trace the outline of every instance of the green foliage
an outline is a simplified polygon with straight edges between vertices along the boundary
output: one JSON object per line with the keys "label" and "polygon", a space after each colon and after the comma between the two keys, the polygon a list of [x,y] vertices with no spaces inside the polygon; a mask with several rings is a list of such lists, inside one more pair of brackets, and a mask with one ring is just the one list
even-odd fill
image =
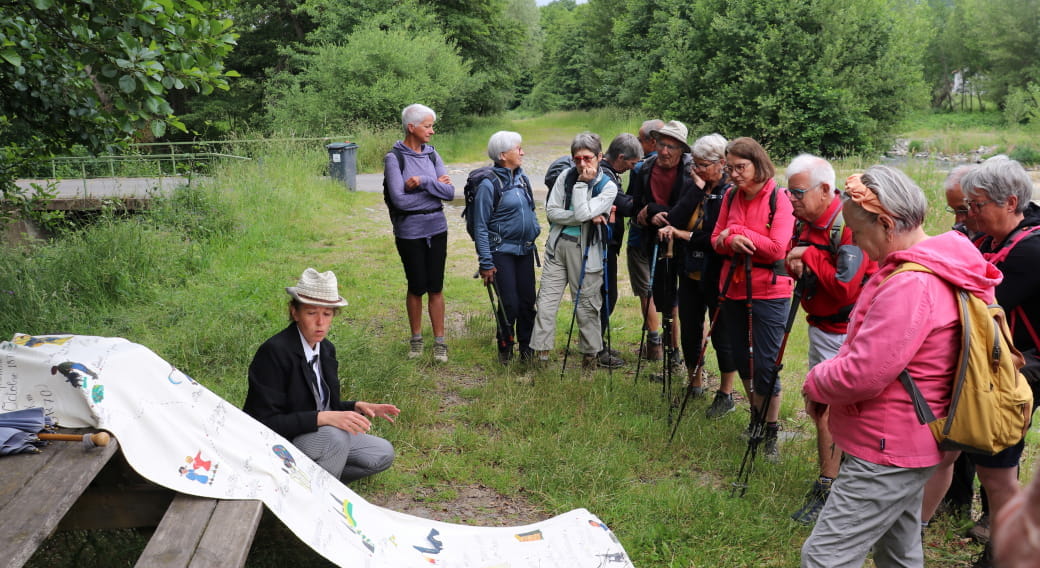
{"label": "green foliage", "polygon": [[[720,132],[730,137],[748,135],[757,138],[779,156],[809,151],[827,155],[842,155],[871,149],[903,114],[923,101],[917,12],[898,0],[823,0],[807,4],[798,0],[701,0],[691,3],[678,0],[629,0],[623,5],[617,1],[589,3],[590,11],[624,8],[607,32],[615,51],[608,60],[614,67],[598,72],[600,89],[588,99],[595,101],[611,98],[640,105],[647,114],[686,121],[692,132]],[[586,19],[576,15],[573,29],[560,25],[567,37],[560,37],[560,61],[550,60],[545,72],[548,85],[538,84],[534,93],[545,92],[543,108],[553,103],[578,107],[574,100],[589,83],[580,64],[596,60],[565,41],[581,35]],[[547,25],[546,56],[551,54],[554,28]],[[595,45],[596,38],[583,38],[580,43]]]}
{"label": "green foliage", "polygon": [[437,111],[442,124],[460,118],[447,110],[459,108],[476,87],[468,67],[443,36],[435,31],[416,33],[404,31],[388,31],[366,26],[349,35],[343,44],[326,44],[299,56],[300,74],[281,73],[269,88],[267,106],[272,125],[278,130],[304,133],[346,131],[359,122],[387,126],[399,123],[401,109],[414,102],[421,102]]}
{"label": "green foliage", "polygon": [[1040,123],[1040,83],[1030,83],[1024,88],[1016,87],[1012,89],[1005,100],[1004,115],[1008,125],[1031,123]]}
{"label": "green foliage", "polygon": [[1017,146],[1009,153],[1009,157],[1022,163],[1025,165],[1040,165],[1040,148],[1030,144]]}
{"label": "green foliage", "polygon": [[0,156],[0,195],[15,190],[11,181],[26,161],[45,157],[76,143],[97,151],[137,133],[161,138],[169,125],[184,128],[172,115],[170,93],[186,89],[202,95],[227,87],[227,78],[236,74],[224,68],[222,61],[236,42],[226,15],[228,0],[177,2],[170,0],[115,0],[101,3],[84,0],[41,0],[34,2],[7,2],[0,14],[0,136],[4,146]]}

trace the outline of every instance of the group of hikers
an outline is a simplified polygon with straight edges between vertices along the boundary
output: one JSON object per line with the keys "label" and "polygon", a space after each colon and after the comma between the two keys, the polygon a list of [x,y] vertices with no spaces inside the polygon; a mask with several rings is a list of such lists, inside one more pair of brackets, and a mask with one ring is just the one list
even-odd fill
{"label": "group of hikers", "polygon": [[[975,566],[992,565],[987,519],[1020,507],[1018,468],[1025,438],[993,455],[942,450],[920,416],[921,405],[942,418],[950,408],[961,351],[960,290],[1005,310],[1013,343],[1031,369],[1039,366],[1040,274],[1040,239],[1030,238],[1040,223],[1031,180],[1020,163],[1003,156],[953,170],[946,182],[947,210],[955,216],[955,230],[931,237],[922,228],[929,204],[922,189],[897,168],[876,165],[846,179],[843,192],[829,161],[809,154],[798,155],[786,166],[786,188],[777,184],[775,165],[756,140],[709,134],[689,143],[687,126],[678,121],[647,120],[636,135],[620,133],[603,152],[600,136],[586,131],[574,137],[569,155],[548,168],[545,212],[549,231],[539,254],[540,225],[531,181],[523,169],[522,137],[504,130],[491,135],[486,148],[493,165],[471,173],[465,189],[467,228],[475,244],[480,276],[496,306],[498,361],[543,364],[553,353],[558,309],[565,290],[570,289],[583,370],[623,366],[621,354],[611,348],[609,318],[619,295],[617,263],[624,242],[632,292],[640,298],[644,327],[638,358],[661,361],[665,370],[686,368],[688,397],[707,396],[702,370],[708,342],[713,346],[721,378],[705,415],[717,419],[733,411],[738,376],[751,411],[745,435],[768,461],[779,460],[780,368],[793,310],[803,309],[809,325],[808,374],[802,388],[806,410],[816,426],[819,474],[793,520],[815,527],[802,548],[802,566],[859,566],[871,552],[877,566],[924,566],[923,531],[943,500],[971,508],[976,473],[983,489],[983,517],[972,532],[987,545]],[[339,401],[334,347],[324,337],[342,301],[333,274],[307,270],[291,294],[290,327],[264,344],[251,365],[246,411],[287,437],[334,474],[348,480],[386,469],[394,459],[392,446],[367,433],[371,417],[392,420],[400,412],[394,405]],[[411,330],[409,358],[423,355],[423,295],[433,328],[435,361],[445,362],[443,277],[447,250],[447,224],[442,205],[456,193],[442,159],[429,143],[437,116],[431,108],[416,103],[402,110],[403,137],[385,157],[384,192],[407,282],[406,307]],[[535,266],[541,264],[541,279],[536,291]],[[630,171],[626,192],[619,176]]]}

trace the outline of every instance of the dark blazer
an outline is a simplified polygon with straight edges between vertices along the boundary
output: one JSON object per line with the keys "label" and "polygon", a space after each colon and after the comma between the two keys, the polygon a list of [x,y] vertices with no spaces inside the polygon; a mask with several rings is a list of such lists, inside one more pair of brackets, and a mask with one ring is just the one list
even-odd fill
{"label": "dark blazer", "polygon": [[[311,367],[306,360],[298,329],[295,323],[291,323],[288,327],[263,343],[258,349],[249,367],[248,376],[248,390],[243,410],[248,414],[290,441],[297,436],[317,430],[318,400]],[[355,401],[341,401],[337,362],[334,345],[326,339],[320,343],[320,361],[324,386],[329,394],[331,410],[354,410]]]}

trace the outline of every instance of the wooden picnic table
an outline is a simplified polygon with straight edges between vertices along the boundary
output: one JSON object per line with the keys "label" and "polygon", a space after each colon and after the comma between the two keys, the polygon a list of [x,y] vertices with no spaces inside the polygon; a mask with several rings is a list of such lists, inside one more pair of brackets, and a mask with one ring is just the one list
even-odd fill
{"label": "wooden picnic table", "polygon": [[263,511],[262,502],[253,500],[218,500],[181,494],[146,481],[130,468],[114,438],[107,446],[86,450],[77,442],[50,442],[40,454],[22,454],[0,458],[0,541],[4,548],[0,568],[21,568],[46,539],[57,530],[156,527],[136,566],[152,568],[193,567],[240,567],[244,565]]}

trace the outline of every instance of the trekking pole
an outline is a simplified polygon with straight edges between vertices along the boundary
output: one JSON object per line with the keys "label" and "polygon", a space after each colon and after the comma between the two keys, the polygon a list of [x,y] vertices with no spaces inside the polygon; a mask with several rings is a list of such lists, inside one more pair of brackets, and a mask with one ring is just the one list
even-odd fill
{"label": "trekking pole", "polygon": [[648,285],[645,299],[646,301],[643,310],[643,318],[639,352],[637,356],[637,364],[634,383],[637,383],[640,372],[645,343],[644,342],[647,336],[647,331],[646,324],[649,313],[650,304],[652,299],[652,293],[654,281],[659,242],[655,239],[650,260]]}
{"label": "trekking pole", "polygon": [[[612,352],[610,318],[611,313],[610,300],[610,271],[608,265],[608,249],[611,238],[611,227],[609,223],[605,223],[602,228],[601,242],[603,250],[603,259],[602,264],[604,288],[604,299],[606,314],[606,350],[609,358],[613,357]],[[608,390],[612,390],[613,365],[608,365]]]}
{"label": "trekking pole", "polygon": [[589,239],[584,248],[579,276],[577,292],[575,292],[574,305],[572,311],[572,318],[570,324],[561,373],[560,377],[562,379],[566,370],[567,362],[569,355],[569,348],[582,291],[589,251],[593,237],[590,234]]}
{"label": "trekking pole", "polygon": [[[663,348],[662,367],[662,394],[668,405],[667,423],[670,425],[672,421],[671,387],[672,363],[674,355],[673,343],[673,316],[675,301],[674,287],[667,307],[662,313],[663,334],[662,341]],[[669,238],[664,256],[665,266],[666,286],[673,287],[675,283],[675,278],[671,271],[671,260],[674,254],[674,240]]]}
{"label": "trekking pole", "polygon": [[769,396],[764,398],[756,422],[752,427],[752,435],[749,440],[737,479],[733,484],[732,494],[736,494],[738,490],[740,498],[745,495],[753,468],[753,463],[757,453],[757,446],[761,438],[755,435],[758,430],[764,428],[765,420],[765,414],[767,410],[777,383],[780,379],[780,372],[783,366],[782,362],[788,341],[799,306],[803,288],[804,280],[798,279],[795,286],[782,340],[777,356],[772,367],[769,388]]}
{"label": "trekking pole", "polygon": [[486,286],[495,316],[498,329],[499,341],[499,348],[503,349],[513,344],[512,330],[507,317],[499,288],[496,279],[492,279],[491,283]]}
{"label": "trekking pole", "polygon": [[693,390],[693,377],[700,373],[703,366],[708,343],[714,331],[715,326],[721,311],[721,307],[727,293],[737,266],[735,261],[731,261],[729,269],[718,297],[718,302],[711,317],[708,330],[702,341],[702,345],[698,357],[693,373],[690,373],[690,379],[678,413],[677,418],[669,438],[669,444],[673,440],[682,418],[688,402],[692,396]]}

